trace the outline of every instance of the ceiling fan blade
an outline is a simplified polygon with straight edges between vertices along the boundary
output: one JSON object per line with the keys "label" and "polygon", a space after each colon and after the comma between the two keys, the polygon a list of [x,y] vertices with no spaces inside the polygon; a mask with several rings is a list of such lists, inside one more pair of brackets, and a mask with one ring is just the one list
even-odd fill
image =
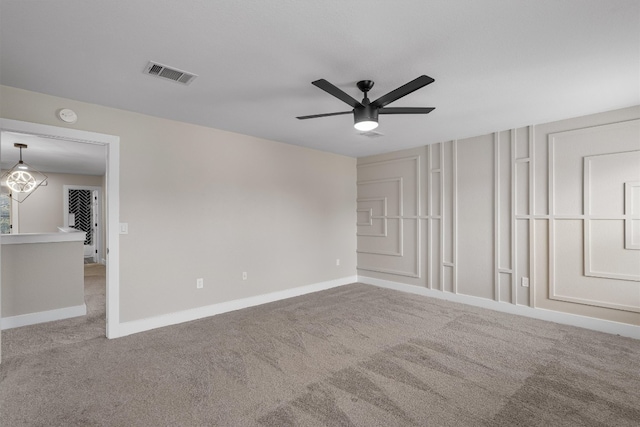
{"label": "ceiling fan blade", "polygon": [[383,107],[394,101],[411,93],[435,81],[434,79],[425,75],[423,75],[408,83],[384,95],[371,103],[372,106],[377,107]]}
{"label": "ceiling fan blade", "polygon": [[334,85],[330,83],[325,79],[321,79],[312,82],[312,84],[348,104],[353,108],[362,107],[361,103]]}
{"label": "ceiling fan blade", "polygon": [[344,112],[328,113],[312,115],[295,117],[300,120],[309,119],[323,117],[341,115],[347,114],[351,114],[353,112],[351,111],[346,111]]}
{"label": "ceiling fan blade", "polygon": [[428,114],[436,108],[431,107],[426,108],[420,107],[389,107],[387,108],[380,108],[378,111],[379,114]]}

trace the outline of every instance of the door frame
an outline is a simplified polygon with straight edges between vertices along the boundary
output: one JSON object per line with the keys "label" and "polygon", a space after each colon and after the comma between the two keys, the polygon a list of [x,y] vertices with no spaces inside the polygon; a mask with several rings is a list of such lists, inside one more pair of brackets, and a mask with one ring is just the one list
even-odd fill
{"label": "door frame", "polygon": [[120,336],[119,283],[119,154],[120,137],[118,136],[28,122],[0,118],[0,131],[24,133],[74,142],[103,145],[106,152],[105,194],[105,206],[106,218],[103,222],[106,228],[105,239],[106,252],[105,257],[107,261],[106,272],[106,338],[116,338]]}

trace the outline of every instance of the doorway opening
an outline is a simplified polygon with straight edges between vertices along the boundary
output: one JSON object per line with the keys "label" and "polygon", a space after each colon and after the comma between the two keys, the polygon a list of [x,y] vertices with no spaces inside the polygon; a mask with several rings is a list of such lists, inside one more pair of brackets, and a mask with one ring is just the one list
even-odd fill
{"label": "doorway opening", "polygon": [[105,263],[102,245],[102,232],[103,228],[101,216],[102,196],[102,188],[93,186],[86,186],[64,185],[63,196],[63,213],[64,227],[70,227],[85,232],[84,251],[84,258],[85,264],[96,263]]}
{"label": "doorway opening", "polygon": [[[103,212],[104,233],[96,233],[104,235],[103,244],[96,242],[98,253],[98,261],[104,259],[106,274],[106,337],[111,338],[120,337],[119,328],[119,227],[119,137],[115,136],[66,128],[7,119],[0,119],[0,142],[5,138],[1,137],[6,133],[17,133],[41,137],[76,144],[102,145],[106,154],[106,171],[104,177],[104,184],[105,194],[103,207],[96,210],[98,215]],[[101,246],[104,253],[100,254]],[[0,161],[2,161],[2,154],[0,154]],[[0,243],[2,243],[2,236],[0,236]],[[3,295],[0,291],[0,299]]]}

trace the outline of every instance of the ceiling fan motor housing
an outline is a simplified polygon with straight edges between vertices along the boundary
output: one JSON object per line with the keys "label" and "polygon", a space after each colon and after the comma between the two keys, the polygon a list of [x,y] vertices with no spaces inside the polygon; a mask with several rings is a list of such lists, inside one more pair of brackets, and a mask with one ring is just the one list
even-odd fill
{"label": "ceiling fan motor housing", "polygon": [[360,108],[354,108],[353,113],[354,111],[354,122],[357,123],[364,121],[373,121],[378,122],[378,108],[374,107],[368,104]]}

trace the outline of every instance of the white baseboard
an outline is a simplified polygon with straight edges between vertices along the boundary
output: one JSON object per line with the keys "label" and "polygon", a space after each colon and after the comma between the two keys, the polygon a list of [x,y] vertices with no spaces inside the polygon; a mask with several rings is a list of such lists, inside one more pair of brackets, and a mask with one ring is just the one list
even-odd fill
{"label": "white baseboard", "polygon": [[357,281],[357,276],[351,276],[338,279],[261,295],[206,306],[139,320],[123,322],[118,325],[114,338],[121,337],[162,327],[195,320],[241,309],[281,300],[303,295],[353,283]]}
{"label": "white baseboard", "polygon": [[0,329],[4,330],[24,326],[64,319],[87,315],[87,309],[85,304],[74,306],[51,310],[26,314],[7,317],[0,319]]}
{"label": "white baseboard", "polygon": [[584,316],[513,304],[495,301],[487,299],[429,289],[417,286],[363,276],[358,276],[359,282],[385,288],[451,301],[502,312],[583,328],[632,338],[640,339],[640,326],[588,317]]}

